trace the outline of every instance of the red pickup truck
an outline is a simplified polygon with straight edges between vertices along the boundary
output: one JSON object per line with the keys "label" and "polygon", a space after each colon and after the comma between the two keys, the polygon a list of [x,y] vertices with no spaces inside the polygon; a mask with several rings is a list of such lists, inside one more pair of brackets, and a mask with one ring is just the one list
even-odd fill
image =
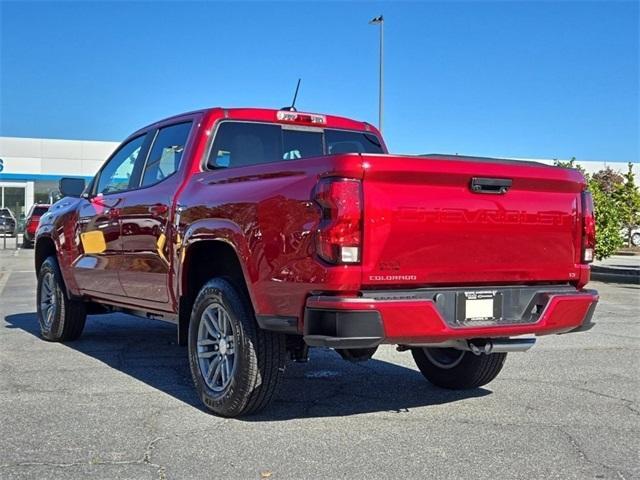
{"label": "red pickup truck", "polygon": [[212,108],[168,118],[141,129],[125,140],[87,186],[79,179],[63,179],[59,185],[64,196],[41,218],[36,237],[37,310],[43,338],[53,341],[71,341],[81,336],[87,314],[117,311],[176,323],[178,342],[186,345],[194,383],[205,406],[217,414],[231,417],[255,412],[266,406],[275,393],[288,359],[305,360],[310,346],[332,347],[347,360],[368,360],[381,343],[411,351],[420,371],[433,385],[455,389],[476,388],[496,378],[509,352],[526,351],[538,336],[590,329],[598,292],[583,289],[589,280],[595,233],[592,200],[579,171],[529,162],[441,155],[407,156],[389,154],[380,133],[371,124],[334,116],[285,110]]}

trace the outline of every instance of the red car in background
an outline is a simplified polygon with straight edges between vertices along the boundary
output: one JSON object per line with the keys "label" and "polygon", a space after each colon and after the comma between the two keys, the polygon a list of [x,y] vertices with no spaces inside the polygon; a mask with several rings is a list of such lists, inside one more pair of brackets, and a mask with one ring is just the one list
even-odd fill
{"label": "red car in background", "polygon": [[30,248],[32,247],[36,231],[38,227],[40,218],[43,214],[47,212],[50,206],[49,204],[34,204],[31,208],[27,216],[25,223],[25,229],[23,237],[23,247]]}

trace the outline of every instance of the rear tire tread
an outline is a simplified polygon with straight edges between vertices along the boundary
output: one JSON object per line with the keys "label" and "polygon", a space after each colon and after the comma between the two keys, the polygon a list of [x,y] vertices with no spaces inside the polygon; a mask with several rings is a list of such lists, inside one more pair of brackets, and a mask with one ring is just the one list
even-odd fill
{"label": "rear tire tread", "polygon": [[[286,340],[284,335],[263,330],[257,324],[252,306],[246,293],[229,279],[222,277],[212,279],[203,286],[194,303],[190,329],[195,329],[195,322],[199,320],[195,315],[212,295],[220,297],[233,309],[233,313],[237,318],[241,335],[241,342],[246,351],[247,356],[243,371],[237,370],[235,374],[238,378],[238,384],[242,386],[235,397],[228,400],[226,404],[213,407],[207,402],[204,403],[217,414],[228,417],[234,417],[256,413],[264,408],[270,403],[277,391],[282,379],[286,360]],[[192,365],[192,372],[197,388],[201,390],[200,382],[196,377],[199,373],[197,365]],[[193,342],[193,336],[190,331],[189,342]]]}
{"label": "rear tire tread", "polygon": [[433,364],[421,348],[413,348],[412,353],[417,366],[426,379],[433,384],[440,387],[454,390],[471,389],[477,388],[485,385],[495,379],[502,369],[506,359],[507,353],[495,353],[487,355],[483,354],[478,356],[466,351],[463,358],[459,364],[449,369],[445,369]]}

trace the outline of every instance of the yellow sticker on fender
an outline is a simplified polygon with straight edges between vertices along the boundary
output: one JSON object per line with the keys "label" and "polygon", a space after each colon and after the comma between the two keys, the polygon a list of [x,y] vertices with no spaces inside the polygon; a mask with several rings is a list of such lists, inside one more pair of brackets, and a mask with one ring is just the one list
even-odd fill
{"label": "yellow sticker on fender", "polygon": [[80,234],[80,236],[84,251],[85,254],[95,254],[104,252],[106,249],[106,244],[104,236],[102,231],[91,231]]}
{"label": "yellow sticker on fender", "polygon": [[162,233],[158,238],[156,246],[157,247],[157,251],[160,257],[168,264],[168,260],[166,258],[164,253],[164,249],[166,242],[166,236]]}

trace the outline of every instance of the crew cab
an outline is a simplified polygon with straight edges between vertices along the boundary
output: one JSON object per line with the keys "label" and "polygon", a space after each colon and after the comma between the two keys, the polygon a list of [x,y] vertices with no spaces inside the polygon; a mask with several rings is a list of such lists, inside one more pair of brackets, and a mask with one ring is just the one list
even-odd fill
{"label": "crew cab", "polygon": [[306,360],[309,347],[330,347],[352,362],[370,358],[380,344],[393,344],[411,352],[421,373],[432,383],[442,388],[463,389],[482,387],[498,375],[508,353],[529,350],[538,336],[588,330],[599,295],[587,288],[595,244],[595,226],[591,196],[580,171],[529,162],[441,155],[413,156],[389,154],[379,131],[368,123],[335,116],[284,110],[211,108],[168,118],[138,130],[121,144],[86,187],[83,180],[68,178],[59,182],[63,197],[41,217],[35,240],[35,269],[38,275],[37,312],[43,338],[53,341],[73,341],[81,335],[87,314],[117,311],[176,323],[178,342],[186,346],[195,388],[208,409],[227,418],[252,413],[264,408],[274,396],[288,359]]}

